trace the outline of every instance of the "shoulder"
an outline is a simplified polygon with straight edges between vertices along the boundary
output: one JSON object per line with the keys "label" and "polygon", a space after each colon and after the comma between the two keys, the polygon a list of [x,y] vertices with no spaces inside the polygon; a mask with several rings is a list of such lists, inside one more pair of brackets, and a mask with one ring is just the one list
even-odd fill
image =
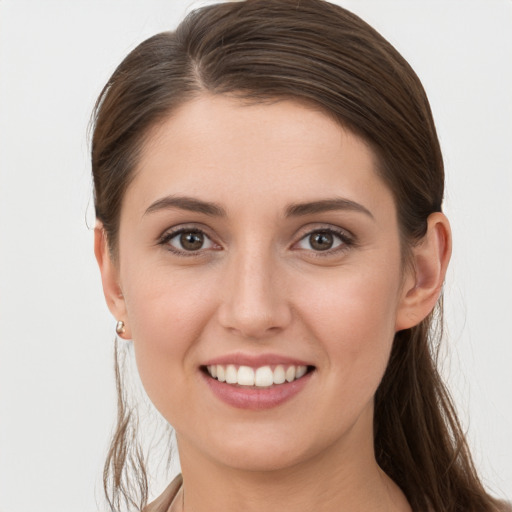
{"label": "shoulder", "polygon": [[182,475],[180,474],[174,479],[159,497],[145,507],[142,512],[167,512],[171,504],[182,485]]}

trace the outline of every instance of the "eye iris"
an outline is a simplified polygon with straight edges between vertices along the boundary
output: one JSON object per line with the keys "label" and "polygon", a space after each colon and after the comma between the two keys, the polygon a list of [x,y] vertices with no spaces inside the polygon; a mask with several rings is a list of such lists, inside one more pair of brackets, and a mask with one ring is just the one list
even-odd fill
{"label": "eye iris", "polygon": [[196,232],[188,232],[180,234],[180,242],[182,247],[186,250],[192,251],[197,250],[201,248],[204,242],[204,237],[202,233]]}
{"label": "eye iris", "polygon": [[318,232],[310,235],[310,243],[312,248],[316,250],[322,251],[330,249],[333,245],[334,240],[332,234],[325,232]]}

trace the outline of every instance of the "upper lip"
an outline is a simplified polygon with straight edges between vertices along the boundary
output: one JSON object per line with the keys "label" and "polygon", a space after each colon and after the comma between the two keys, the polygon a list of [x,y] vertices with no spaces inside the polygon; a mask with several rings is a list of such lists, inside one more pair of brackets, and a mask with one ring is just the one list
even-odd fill
{"label": "upper lip", "polygon": [[264,366],[280,365],[299,366],[312,366],[310,362],[283,355],[270,353],[266,353],[254,355],[241,353],[232,353],[210,359],[206,362],[202,366],[220,365],[225,365],[232,364],[236,366],[246,366],[256,368]]}

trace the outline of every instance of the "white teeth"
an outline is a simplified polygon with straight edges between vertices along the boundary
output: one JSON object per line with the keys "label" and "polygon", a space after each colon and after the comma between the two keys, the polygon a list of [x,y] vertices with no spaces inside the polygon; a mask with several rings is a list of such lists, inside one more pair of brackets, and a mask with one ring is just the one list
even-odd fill
{"label": "white teeth", "polygon": [[225,375],[226,383],[231,384],[236,384],[237,382],[237,371],[235,366],[233,365],[228,365],[226,369]]}
{"label": "white teeth", "polygon": [[284,383],[286,379],[285,376],[285,371],[283,366],[282,365],[278,365],[275,369],[273,373],[273,383],[276,384],[280,384]]}
{"label": "white teeth", "polygon": [[285,376],[287,381],[291,383],[294,379],[295,381],[296,373],[296,368],[293,366],[291,366],[287,368]]}
{"label": "white teeth", "polygon": [[304,365],[292,366],[277,365],[273,370],[269,365],[256,368],[252,368],[248,366],[241,366],[237,368],[233,363],[228,365],[211,365],[207,366],[207,370],[210,376],[221,382],[243,386],[269,387],[273,385],[279,385],[288,382],[292,382],[304,376],[307,372],[307,366]]}
{"label": "white teeth", "polygon": [[273,372],[269,366],[265,366],[257,369],[255,373],[255,385],[259,387],[267,387],[273,385]]}
{"label": "white teeth", "polygon": [[239,385],[254,386],[255,382],[255,373],[253,369],[249,367],[245,366],[239,366],[237,377],[238,375],[237,381]]}
{"label": "white teeth", "polygon": [[295,379],[298,379],[305,375],[307,372],[307,366],[301,365],[302,366],[298,366],[296,370]]}

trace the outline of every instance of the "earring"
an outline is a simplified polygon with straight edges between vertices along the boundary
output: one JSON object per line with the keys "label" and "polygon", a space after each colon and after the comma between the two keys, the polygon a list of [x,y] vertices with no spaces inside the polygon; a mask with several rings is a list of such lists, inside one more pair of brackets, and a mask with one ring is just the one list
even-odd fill
{"label": "earring", "polygon": [[124,334],[125,330],[125,325],[123,321],[117,321],[116,328],[116,330],[115,328],[117,334],[120,335]]}

